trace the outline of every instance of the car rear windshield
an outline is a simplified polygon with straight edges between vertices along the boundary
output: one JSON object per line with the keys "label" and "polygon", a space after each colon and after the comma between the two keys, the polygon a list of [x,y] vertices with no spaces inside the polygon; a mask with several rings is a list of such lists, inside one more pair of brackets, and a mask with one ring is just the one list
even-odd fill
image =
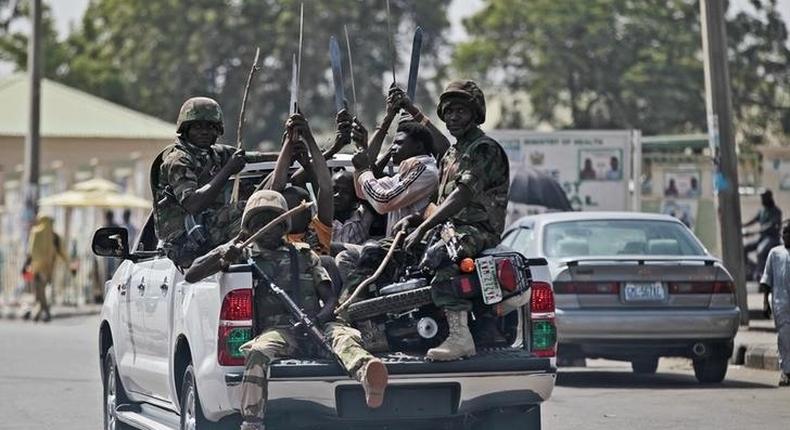
{"label": "car rear windshield", "polygon": [[551,257],[602,256],[627,255],[697,256],[706,254],[704,250],[686,227],[679,223],[669,221],[647,220],[581,220],[548,224],[545,228],[543,245],[546,256]]}

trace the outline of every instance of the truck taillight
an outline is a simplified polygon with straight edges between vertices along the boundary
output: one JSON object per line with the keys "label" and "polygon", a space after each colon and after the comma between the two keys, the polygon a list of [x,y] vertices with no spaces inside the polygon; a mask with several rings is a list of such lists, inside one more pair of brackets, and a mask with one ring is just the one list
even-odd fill
{"label": "truck taillight", "polygon": [[251,289],[237,289],[229,292],[225,297],[220,311],[217,349],[219,366],[240,366],[244,364],[244,353],[239,350],[240,346],[252,339],[253,298]]}
{"label": "truck taillight", "polygon": [[501,288],[509,292],[516,291],[518,287],[517,282],[518,282],[514,266],[509,258],[505,258],[498,261],[497,266],[497,275]]}
{"label": "truck taillight", "polygon": [[229,292],[223,301],[220,316],[220,320],[233,321],[237,321],[252,320],[252,289],[238,289]]}
{"label": "truck taillight", "polygon": [[531,292],[530,309],[533,316],[537,314],[544,314],[549,313],[553,314],[555,311],[554,295],[550,284],[542,282],[533,282],[531,288]]}
{"label": "truck taillight", "polygon": [[554,295],[550,284],[543,282],[533,282],[531,288],[530,310],[531,320],[530,324],[531,330],[531,349],[532,353],[539,357],[552,357],[556,356],[557,332],[554,319],[555,315],[555,306]]}
{"label": "truck taillight", "polygon": [[243,366],[245,361],[244,353],[239,350],[240,346],[252,339],[252,331],[251,327],[228,326],[220,326],[218,336],[218,363],[222,366]]}

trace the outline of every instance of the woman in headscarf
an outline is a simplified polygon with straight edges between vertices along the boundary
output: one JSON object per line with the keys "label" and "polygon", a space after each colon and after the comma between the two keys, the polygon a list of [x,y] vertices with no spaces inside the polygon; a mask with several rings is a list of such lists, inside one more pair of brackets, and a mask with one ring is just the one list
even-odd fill
{"label": "woman in headscarf", "polygon": [[53,218],[48,216],[39,216],[31,231],[28,243],[29,250],[27,270],[32,273],[35,296],[39,308],[33,320],[37,321],[43,316],[43,321],[48,322],[51,318],[49,307],[46,296],[46,286],[52,279],[56,260],[59,256],[65,262],[66,257],[61,247],[60,239],[53,229]]}

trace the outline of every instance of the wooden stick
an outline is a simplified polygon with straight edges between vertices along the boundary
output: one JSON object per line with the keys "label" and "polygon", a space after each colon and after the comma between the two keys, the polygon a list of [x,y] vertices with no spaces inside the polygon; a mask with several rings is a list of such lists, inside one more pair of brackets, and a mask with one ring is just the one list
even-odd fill
{"label": "wooden stick", "polygon": [[[249,73],[247,79],[243,95],[237,126],[237,150],[242,149],[243,141],[242,137],[243,127],[245,121],[246,105],[251,86],[252,81],[255,74],[260,68],[258,65],[260,54],[260,48],[256,47],[255,57]],[[238,202],[240,182],[240,175],[237,175],[234,182],[233,190],[231,200],[231,204]]]}
{"label": "wooden stick", "polygon": [[245,248],[254,242],[259,237],[273,228],[278,224],[286,220],[296,214],[310,208],[314,203],[310,201],[302,201],[302,203],[295,207],[283,213],[268,223],[247,239],[241,244],[241,248]]}
{"label": "wooden stick", "polygon": [[391,246],[382,262],[374,274],[370,277],[366,279],[360,284],[356,288],[348,299],[343,302],[335,311],[335,314],[338,315],[351,305],[361,292],[377,279],[384,271],[387,265],[391,259],[394,253],[394,251],[405,234],[405,230],[400,230],[396,235]]}

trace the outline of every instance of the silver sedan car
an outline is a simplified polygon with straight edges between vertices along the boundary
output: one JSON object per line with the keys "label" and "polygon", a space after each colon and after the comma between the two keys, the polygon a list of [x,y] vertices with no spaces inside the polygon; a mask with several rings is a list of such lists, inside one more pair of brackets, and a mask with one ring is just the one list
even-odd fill
{"label": "silver sedan car", "polygon": [[739,323],[739,311],[736,305],[733,279],[718,259],[710,255],[689,229],[675,218],[666,215],[623,212],[565,212],[522,217],[505,231],[502,243],[526,255],[546,258],[549,262],[556,298],[559,356],[563,361],[588,358],[601,358],[630,361],[635,373],[655,373],[660,357],[672,356],[692,358],[696,378],[702,383],[718,383],[724,379]]}

